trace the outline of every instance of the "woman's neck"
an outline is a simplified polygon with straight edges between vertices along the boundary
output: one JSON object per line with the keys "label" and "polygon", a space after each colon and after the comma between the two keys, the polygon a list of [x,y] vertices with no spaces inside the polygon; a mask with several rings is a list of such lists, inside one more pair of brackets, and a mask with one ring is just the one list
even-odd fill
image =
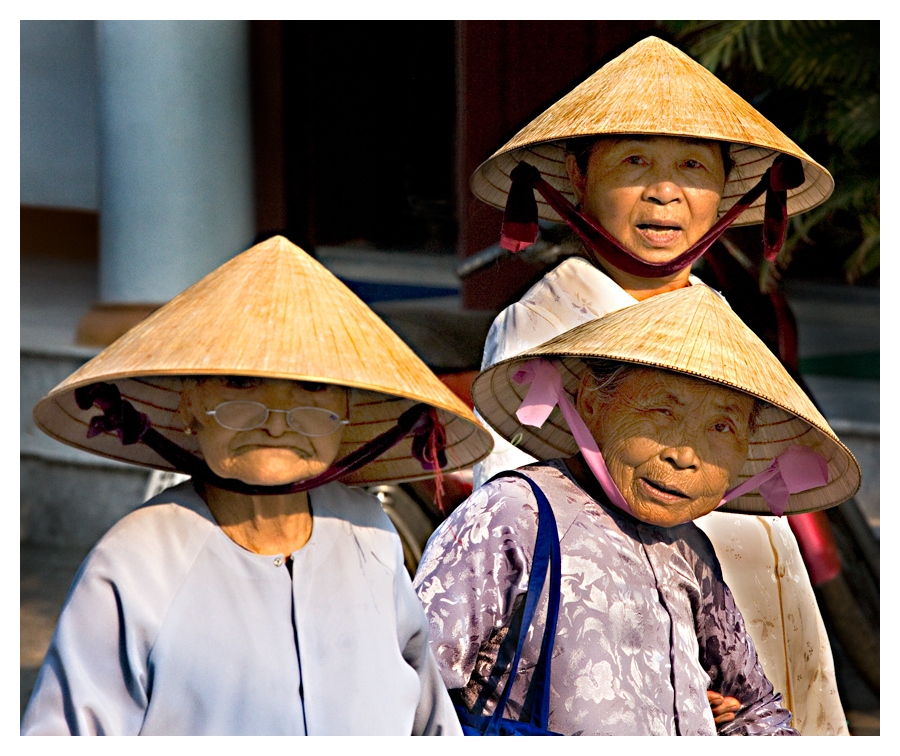
{"label": "woman's neck", "polygon": [[659,278],[644,278],[627,273],[619,269],[604,259],[585,250],[584,255],[586,259],[605,273],[621,288],[627,293],[639,301],[643,301],[657,295],[689,286],[690,266],[668,276]]}
{"label": "woman's neck", "polygon": [[219,526],[228,537],[243,548],[255,554],[270,555],[285,555],[301,549],[308,541],[312,532],[313,520],[307,491],[278,495],[245,495],[207,485],[201,494]]}

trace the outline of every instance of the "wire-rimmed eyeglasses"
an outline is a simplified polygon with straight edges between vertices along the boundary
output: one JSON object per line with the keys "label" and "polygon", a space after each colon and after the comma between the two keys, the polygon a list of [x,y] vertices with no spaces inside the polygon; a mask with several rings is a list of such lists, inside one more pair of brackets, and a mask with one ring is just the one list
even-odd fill
{"label": "wire-rimmed eyeglasses", "polygon": [[205,412],[206,415],[213,416],[220,426],[232,430],[245,431],[262,427],[267,421],[270,413],[281,413],[285,415],[288,426],[296,432],[309,437],[328,436],[344,425],[348,425],[350,421],[342,418],[337,414],[325,408],[300,406],[287,410],[272,409],[257,401],[237,400],[221,403],[215,409]]}

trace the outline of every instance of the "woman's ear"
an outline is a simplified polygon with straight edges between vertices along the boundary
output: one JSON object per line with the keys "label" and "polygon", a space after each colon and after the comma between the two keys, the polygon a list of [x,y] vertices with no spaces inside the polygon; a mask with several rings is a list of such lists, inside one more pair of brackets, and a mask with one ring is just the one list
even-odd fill
{"label": "woman's ear", "polygon": [[184,427],[186,433],[191,432],[196,432],[200,427],[195,409],[197,382],[190,380],[184,380],[180,401],[175,415]]}
{"label": "woman's ear", "polygon": [[585,191],[586,179],[586,175],[582,173],[578,165],[575,155],[568,153],[565,157],[565,166],[578,206],[582,203]]}
{"label": "woman's ear", "polygon": [[595,415],[602,403],[599,392],[592,390],[595,386],[595,380],[593,375],[589,369],[583,371],[576,399],[576,409],[579,415],[587,422]]}

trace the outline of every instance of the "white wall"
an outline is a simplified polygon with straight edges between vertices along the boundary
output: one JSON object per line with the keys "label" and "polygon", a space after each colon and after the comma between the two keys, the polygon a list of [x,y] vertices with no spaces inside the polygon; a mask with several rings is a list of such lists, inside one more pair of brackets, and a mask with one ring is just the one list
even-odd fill
{"label": "white wall", "polygon": [[25,204],[98,210],[99,145],[97,101],[97,75],[95,61],[95,34],[93,21],[20,21],[20,203]]}

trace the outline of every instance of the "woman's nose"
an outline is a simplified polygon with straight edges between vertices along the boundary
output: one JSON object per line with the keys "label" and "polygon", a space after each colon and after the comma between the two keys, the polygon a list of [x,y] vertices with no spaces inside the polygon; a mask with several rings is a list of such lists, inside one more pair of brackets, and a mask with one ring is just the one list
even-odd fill
{"label": "woman's nose", "polygon": [[287,432],[290,428],[287,422],[287,412],[270,409],[266,422],[264,426],[266,430],[271,436],[278,437]]}
{"label": "woman's nose", "polygon": [[695,440],[697,431],[696,423],[689,418],[684,418],[673,426],[664,442],[665,446],[662,451],[662,457],[674,467],[680,469],[696,469],[699,464],[699,456],[697,452]]}
{"label": "woman's nose", "polygon": [[677,183],[674,172],[661,167],[652,166],[646,177],[647,181],[641,197],[652,204],[665,205],[675,201],[680,201],[683,197],[682,187]]}
{"label": "woman's nose", "polygon": [[692,444],[681,443],[664,448],[662,455],[664,460],[668,462],[674,467],[680,469],[696,469],[699,463],[699,458]]}

